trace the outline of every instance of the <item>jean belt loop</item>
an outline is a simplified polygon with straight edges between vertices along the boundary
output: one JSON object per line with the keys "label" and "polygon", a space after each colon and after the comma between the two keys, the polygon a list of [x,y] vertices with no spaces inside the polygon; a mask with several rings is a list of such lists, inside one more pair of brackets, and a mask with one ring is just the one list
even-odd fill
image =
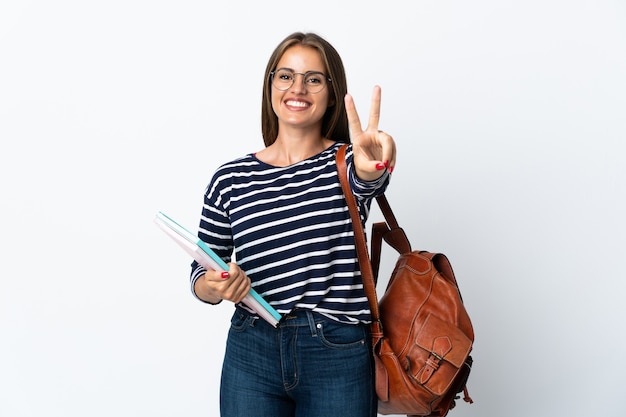
{"label": "jean belt loop", "polygon": [[314,316],[312,311],[307,310],[306,313],[308,319],[309,325],[311,332],[312,337],[317,337],[317,327],[316,325]]}

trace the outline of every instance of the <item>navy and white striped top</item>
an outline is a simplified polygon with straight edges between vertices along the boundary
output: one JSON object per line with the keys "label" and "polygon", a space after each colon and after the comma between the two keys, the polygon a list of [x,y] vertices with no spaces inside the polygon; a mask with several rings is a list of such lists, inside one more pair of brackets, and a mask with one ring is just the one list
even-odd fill
{"label": "navy and white striped top", "polygon": [[[255,290],[282,315],[296,308],[310,309],[337,321],[347,323],[370,322],[370,309],[362,284],[355,247],[351,220],[338,178],[335,155],[342,143],[336,143],[324,151],[310,158],[286,167],[275,167],[262,162],[251,154],[225,164],[218,168],[205,191],[198,236],[228,263],[234,253],[235,261],[249,277]],[[384,191],[389,181],[389,173],[372,182],[363,182],[354,174],[352,148],[351,144],[346,153],[351,188],[357,199],[363,223],[367,220],[372,198]],[[204,273],[203,267],[193,261],[191,275],[191,287],[193,291],[195,281]]]}

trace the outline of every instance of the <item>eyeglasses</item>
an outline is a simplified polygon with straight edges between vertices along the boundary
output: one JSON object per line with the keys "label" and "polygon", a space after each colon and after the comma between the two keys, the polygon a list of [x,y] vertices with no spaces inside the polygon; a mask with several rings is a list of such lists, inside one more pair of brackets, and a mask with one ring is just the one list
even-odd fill
{"label": "eyeglasses", "polygon": [[285,91],[292,87],[295,81],[295,75],[302,75],[303,85],[308,92],[314,94],[318,93],[324,89],[328,83],[333,81],[323,73],[318,71],[308,71],[305,73],[296,73],[290,69],[282,68],[270,73],[272,81],[272,85],[280,91]]}

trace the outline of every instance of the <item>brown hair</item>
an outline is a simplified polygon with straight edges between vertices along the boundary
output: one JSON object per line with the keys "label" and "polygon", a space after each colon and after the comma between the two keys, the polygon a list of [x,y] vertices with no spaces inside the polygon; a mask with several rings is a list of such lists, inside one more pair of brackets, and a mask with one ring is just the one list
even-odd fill
{"label": "brown hair", "polygon": [[327,75],[332,81],[328,84],[329,92],[329,103],[333,103],[328,108],[322,122],[322,136],[338,142],[350,143],[348,120],[345,109],[344,98],[347,93],[347,81],[342,60],[335,48],[327,41],[315,33],[309,33],[295,32],[285,38],[276,48],[269,59],[265,72],[263,87],[262,108],[262,133],[265,145],[269,146],[275,141],[278,135],[278,119],[272,108],[271,97],[271,72],[275,70],[280,59],[287,49],[295,45],[300,45],[314,48],[319,52],[326,68]]}

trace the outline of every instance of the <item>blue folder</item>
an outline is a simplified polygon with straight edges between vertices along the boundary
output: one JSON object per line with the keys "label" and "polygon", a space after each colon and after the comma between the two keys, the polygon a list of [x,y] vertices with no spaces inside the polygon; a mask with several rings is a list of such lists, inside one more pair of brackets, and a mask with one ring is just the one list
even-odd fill
{"label": "blue folder", "polygon": [[[228,271],[229,267],[206,243],[168,216],[161,212],[158,212],[154,220],[157,225],[169,236],[175,241],[201,265],[207,269],[219,271]],[[251,287],[249,294],[244,298],[243,303],[276,328],[282,316]]]}

